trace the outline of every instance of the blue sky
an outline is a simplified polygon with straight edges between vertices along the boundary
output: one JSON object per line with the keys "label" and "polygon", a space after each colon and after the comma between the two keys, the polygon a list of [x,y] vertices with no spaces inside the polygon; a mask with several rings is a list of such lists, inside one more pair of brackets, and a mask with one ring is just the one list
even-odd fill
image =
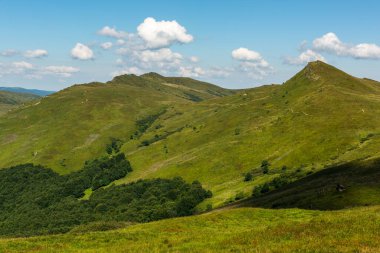
{"label": "blue sky", "polygon": [[188,76],[230,88],[252,87],[270,83],[282,83],[296,73],[310,60],[323,60],[355,76],[380,80],[380,1],[203,1],[68,1],[35,1],[0,0],[0,86],[16,86],[54,90],[58,90],[76,83],[111,80],[114,75],[129,73],[139,74],[152,71],[171,76]]}

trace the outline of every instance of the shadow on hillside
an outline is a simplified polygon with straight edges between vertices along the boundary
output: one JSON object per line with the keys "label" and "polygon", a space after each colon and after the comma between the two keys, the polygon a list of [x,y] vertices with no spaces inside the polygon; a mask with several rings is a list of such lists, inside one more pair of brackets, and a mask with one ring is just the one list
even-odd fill
{"label": "shadow on hillside", "polygon": [[373,160],[356,161],[328,168],[289,184],[283,187],[258,197],[254,197],[232,204],[233,207],[245,207],[282,208],[295,208],[325,210],[334,210],[358,206],[364,206],[380,204],[380,159],[371,159]]}

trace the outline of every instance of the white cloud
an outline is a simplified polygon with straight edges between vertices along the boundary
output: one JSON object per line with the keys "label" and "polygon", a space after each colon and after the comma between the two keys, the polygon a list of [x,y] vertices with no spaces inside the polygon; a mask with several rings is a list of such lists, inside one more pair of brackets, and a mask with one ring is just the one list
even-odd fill
{"label": "white cloud", "polygon": [[14,62],[7,64],[0,63],[0,76],[7,75],[16,75],[20,77],[24,77],[30,79],[40,79],[44,76],[49,75],[54,75],[62,77],[69,77],[73,74],[79,72],[79,69],[74,67],[68,66],[53,66],[41,67],[35,66],[28,62],[24,61],[17,61],[19,62]]}
{"label": "white cloud", "polygon": [[377,44],[371,44],[364,43],[356,45],[350,49],[350,52],[353,57],[363,59],[380,59],[380,46],[375,45]]}
{"label": "white cloud", "polygon": [[111,37],[119,39],[124,38],[128,35],[126,32],[122,31],[118,31],[114,28],[108,27],[110,26],[106,26],[99,30],[98,33],[99,35]]}
{"label": "white cloud", "polygon": [[0,56],[7,57],[11,57],[16,55],[20,53],[19,52],[15,50],[11,49],[7,49],[9,50],[5,50],[0,52]]}
{"label": "white cloud", "polygon": [[110,74],[114,77],[120,75],[131,74],[139,75],[143,73],[143,71],[136,67],[128,67],[130,68],[126,68],[121,70],[116,71]]}
{"label": "white cloud", "polygon": [[92,50],[87,46],[83,44],[79,43],[77,43],[73,49],[71,51],[71,56],[76,59],[82,60],[86,60],[93,59],[94,55]]}
{"label": "white cloud", "polygon": [[380,59],[380,46],[375,44],[363,43],[355,45],[351,45],[343,42],[338,38],[336,34],[331,32],[326,34],[321,37],[314,40],[313,45],[314,50],[326,52],[340,56],[347,56],[359,59]]}
{"label": "white cloud", "polygon": [[195,63],[199,62],[199,58],[195,56],[192,56],[189,58],[191,62]]}
{"label": "white cloud", "polygon": [[251,77],[255,79],[262,79],[270,73],[274,72],[273,71],[273,68],[266,62],[263,63],[257,62],[243,61],[245,62],[241,62],[239,66],[239,70],[244,72],[248,74]]}
{"label": "white cloud", "polygon": [[118,65],[123,65],[124,64],[124,60],[120,58],[116,59],[115,63]]}
{"label": "white cloud", "polygon": [[246,61],[258,61],[262,59],[261,55],[258,52],[250,50],[246,48],[242,48],[242,47],[232,51],[232,56],[234,59]]}
{"label": "white cloud", "polygon": [[11,64],[14,68],[21,69],[32,69],[33,67],[34,66],[30,63],[23,61],[19,62],[14,62]]}
{"label": "white cloud", "polygon": [[0,76],[7,75],[21,75],[29,73],[33,71],[34,71],[34,66],[30,63],[23,61],[18,61],[20,62],[15,62],[4,64],[5,63],[0,63]]}
{"label": "white cloud", "polygon": [[239,70],[246,73],[251,77],[255,79],[261,79],[265,76],[272,72],[273,68],[270,65],[261,55],[261,54],[255,51],[244,48],[241,47],[232,51],[232,57],[240,62],[239,66]]}
{"label": "white cloud", "polygon": [[208,70],[207,71],[207,75],[211,77],[220,78],[225,78],[229,76],[233,73],[234,69],[225,67],[221,68],[222,67],[213,67]]}
{"label": "white cloud", "polygon": [[24,53],[24,56],[27,58],[39,58],[43,57],[48,56],[48,51],[46,50],[41,49],[37,49],[35,50],[29,50]]}
{"label": "white cloud", "polygon": [[302,52],[299,56],[295,57],[287,57],[284,61],[284,63],[291,65],[303,65],[308,63],[309,62],[318,60],[326,62],[326,60],[323,56],[318,53],[314,52],[313,50],[307,49],[306,51]]}
{"label": "white cloud", "polygon": [[125,40],[122,39],[118,39],[116,42],[117,45],[124,45],[126,43]]}
{"label": "white cloud", "polygon": [[101,46],[102,48],[106,50],[112,48],[113,44],[112,42],[104,42],[106,43],[102,43]]}
{"label": "white cloud", "polygon": [[162,49],[154,50],[144,50],[140,52],[135,52],[135,54],[138,58],[140,60],[147,63],[150,62],[175,62],[179,63],[179,61],[183,58],[181,54],[173,52],[171,49],[167,48],[160,48]]}
{"label": "white cloud", "polygon": [[137,27],[138,34],[147,44],[148,48],[156,48],[167,47],[175,43],[189,43],[193,41],[193,36],[187,33],[187,29],[175,21],[157,21],[153,18],[149,17],[144,20],[144,22]]}
{"label": "white cloud", "polygon": [[179,69],[179,72],[181,76],[186,77],[198,77],[203,75],[206,74],[205,70],[199,67],[182,67],[182,65]]}
{"label": "white cloud", "polygon": [[48,66],[43,69],[43,73],[46,74],[53,74],[58,75],[64,77],[68,77],[73,76],[71,75],[80,71],[79,69],[71,66]]}

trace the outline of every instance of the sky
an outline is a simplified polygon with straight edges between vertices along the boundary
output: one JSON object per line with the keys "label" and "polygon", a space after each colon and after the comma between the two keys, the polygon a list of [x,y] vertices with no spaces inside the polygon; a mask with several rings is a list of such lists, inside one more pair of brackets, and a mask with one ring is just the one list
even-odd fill
{"label": "sky", "polygon": [[380,1],[302,1],[292,0],[246,1],[242,0],[226,1],[195,1],[110,1],[84,0],[80,1],[0,0],[0,86],[13,86],[51,90],[59,90],[74,84],[96,81],[105,82],[120,74],[141,74],[152,71],[167,76],[184,76],[206,81],[228,88],[248,88],[273,83],[283,83],[300,70],[310,61],[321,60],[333,65],[355,76],[380,80]]}

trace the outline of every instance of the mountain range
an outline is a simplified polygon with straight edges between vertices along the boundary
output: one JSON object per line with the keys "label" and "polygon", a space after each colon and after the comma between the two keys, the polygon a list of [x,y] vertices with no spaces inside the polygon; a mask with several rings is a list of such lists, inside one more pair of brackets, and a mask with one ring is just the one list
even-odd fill
{"label": "mountain range", "polygon": [[[310,62],[306,67],[282,85],[267,85],[256,88],[240,90],[229,90],[207,83],[188,78],[165,77],[155,73],[140,75],[121,75],[106,83],[91,83],[73,86],[28,104],[23,105],[0,118],[0,149],[0,167],[7,167],[23,163],[42,164],[64,175],[79,170],[86,161],[106,154],[107,146],[116,140],[121,151],[125,153],[134,170],[124,178],[117,180],[116,184],[130,183],[139,179],[183,177],[187,181],[199,180],[205,188],[213,191],[213,197],[199,205],[200,211],[210,205],[218,207],[250,196],[254,187],[271,181],[285,172],[298,174],[293,178],[300,178],[334,166],[352,161],[379,157],[378,147],[380,139],[380,83],[372,80],[356,78],[323,62]],[[252,174],[253,180],[243,181],[247,173]],[[263,162],[268,171],[263,173]]]}
{"label": "mountain range", "polygon": [[39,96],[46,96],[55,92],[56,91],[50,91],[35,89],[29,89],[18,87],[0,87],[0,90],[5,91],[13,92],[18,93],[22,93],[33,94]]}

